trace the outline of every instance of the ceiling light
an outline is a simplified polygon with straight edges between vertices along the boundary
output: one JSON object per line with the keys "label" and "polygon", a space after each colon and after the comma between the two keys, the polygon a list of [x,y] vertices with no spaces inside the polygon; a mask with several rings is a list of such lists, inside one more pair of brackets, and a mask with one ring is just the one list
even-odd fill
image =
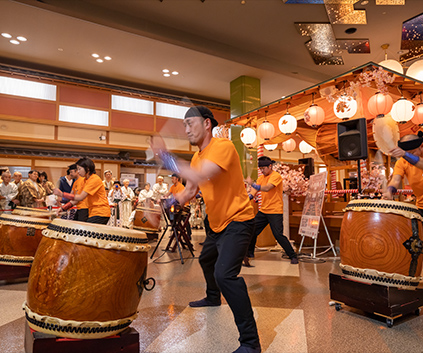
{"label": "ceiling light", "polygon": [[174,71],[173,70],[172,75],[177,75],[180,73],[178,71]]}
{"label": "ceiling light", "polygon": [[359,4],[364,5],[366,5],[370,2],[368,0],[364,0]]}
{"label": "ceiling light", "polygon": [[18,36],[17,38],[18,40],[23,42],[27,41],[27,38],[26,38],[22,36]]}
{"label": "ceiling light", "polygon": [[58,52],[59,51],[63,52],[63,48],[58,48]]}
{"label": "ceiling light", "polygon": [[164,73],[168,73],[171,72],[167,69],[163,69],[162,72]]}
{"label": "ceiling light", "polygon": [[21,43],[17,40],[10,40],[10,43],[17,45]]}
{"label": "ceiling light", "polygon": [[103,59],[97,58],[99,59],[96,59],[97,62],[102,63],[103,63]]}
{"label": "ceiling light", "polygon": [[168,77],[172,76],[168,73],[164,73],[164,75],[162,76]]}
{"label": "ceiling light", "polygon": [[109,60],[113,59],[109,56],[105,56],[104,59],[109,61]]}
{"label": "ceiling light", "polygon": [[93,52],[92,57],[97,58],[99,58],[99,55],[95,53],[94,54]]}
{"label": "ceiling light", "polygon": [[1,35],[6,38],[13,38],[11,37],[13,36],[8,33],[2,33]]}
{"label": "ceiling light", "polygon": [[345,30],[346,35],[347,34],[354,34],[357,30],[357,28],[351,27]]}

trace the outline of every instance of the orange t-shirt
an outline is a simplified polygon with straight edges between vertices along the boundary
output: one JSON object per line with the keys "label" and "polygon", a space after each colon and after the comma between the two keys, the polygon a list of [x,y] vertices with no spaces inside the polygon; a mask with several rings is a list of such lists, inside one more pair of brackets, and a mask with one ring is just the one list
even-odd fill
{"label": "orange t-shirt", "polygon": [[89,195],[86,198],[89,211],[89,217],[97,216],[106,217],[110,217],[111,214],[109,205],[101,178],[96,174],[92,174],[88,179],[84,178],[85,180],[85,185],[83,190]]}
{"label": "orange t-shirt", "polygon": [[[81,194],[84,188],[86,179],[83,177],[77,177],[79,178],[75,180],[72,187],[72,193],[76,195]],[[86,209],[88,208],[87,201],[86,199],[83,200],[78,202],[76,206],[78,210],[82,209]]]}
{"label": "orange t-shirt", "polygon": [[404,159],[400,158],[396,163],[394,169],[393,175],[399,175],[402,177],[406,176],[411,187],[416,197],[416,206],[421,209],[423,209],[423,170],[420,169],[412,165]]}
{"label": "orange t-shirt", "polygon": [[172,193],[174,195],[181,192],[185,189],[184,185],[182,183],[178,182],[175,186],[174,184],[170,187],[169,192]]}
{"label": "orange t-shirt", "polygon": [[271,214],[283,214],[283,184],[281,175],[275,171],[273,171],[267,176],[262,175],[257,179],[257,184],[264,186],[270,183],[276,187],[267,192],[261,192],[262,200],[262,204],[260,210],[262,213]]}
{"label": "orange t-shirt", "polygon": [[201,151],[195,153],[191,162],[191,166],[199,171],[204,160],[212,161],[223,170],[211,180],[206,180],[199,185],[206,205],[206,211],[210,224],[211,229],[217,233],[223,231],[230,222],[235,221],[240,222],[250,220],[254,218],[254,212],[244,185],[242,172],[238,156],[235,147],[231,141],[223,139],[212,138],[210,143]]}

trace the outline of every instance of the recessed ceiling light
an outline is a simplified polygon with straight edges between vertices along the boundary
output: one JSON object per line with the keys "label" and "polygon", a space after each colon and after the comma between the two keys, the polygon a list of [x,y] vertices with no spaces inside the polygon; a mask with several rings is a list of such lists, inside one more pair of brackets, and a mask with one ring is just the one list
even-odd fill
{"label": "recessed ceiling light", "polygon": [[23,42],[27,41],[27,38],[26,38],[22,36],[18,36],[17,38],[18,40]]}
{"label": "recessed ceiling light", "polygon": [[11,37],[13,36],[8,33],[2,33],[1,35],[6,38],[13,38]]}
{"label": "recessed ceiling light", "polygon": [[164,73],[163,76],[168,77],[172,76],[168,73]]}
{"label": "recessed ceiling light", "polygon": [[95,53],[94,54],[93,52],[92,57],[97,58],[99,58],[99,55]]}
{"label": "recessed ceiling light", "polygon": [[96,59],[97,62],[102,63],[103,63],[103,59],[97,58],[99,59]]}
{"label": "recessed ceiling light", "polygon": [[104,59],[106,60],[110,60],[113,59],[109,56],[105,56]]}
{"label": "recessed ceiling light", "polygon": [[17,40],[10,40],[10,43],[17,45],[21,43]]}
{"label": "recessed ceiling light", "polygon": [[163,69],[162,72],[165,73],[169,73],[169,70],[167,69]]}
{"label": "recessed ceiling light", "polygon": [[58,52],[59,51],[63,52],[64,51],[63,48],[58,48]]}
{"label": "recessed ceiling light", "polygon": [[347,34],[354,34],[357,30],[357,28],[351,27],[345,30],[346,35]]}
{"label": "recessed ceiling light", "polygon": [[364,0],[359,4],[364,5],[366,5],[370,2],[368,0]]}
{"label": "recessed ceiling light", "polygon": [[178,75],[179,73],[180,72],[174,71],[172,71],[172,75]]}

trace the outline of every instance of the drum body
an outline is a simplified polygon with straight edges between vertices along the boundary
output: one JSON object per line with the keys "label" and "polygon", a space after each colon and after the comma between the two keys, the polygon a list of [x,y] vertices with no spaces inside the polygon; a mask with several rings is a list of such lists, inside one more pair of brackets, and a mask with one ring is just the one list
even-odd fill
{"label": "drum body", "polygon": [[4,265],[23,266],[30,266],[33,261],[35,253],[42,238],[42,230],[46,228],[51,222],[50,220],[46,219],[13,215],[9,214],[4,214],[0,216],[0,264]]}
{"label": "drum body", "polygon": [[125,229],[65,220],[57,219],[43,232],[44,236],[38,248],[32,267],[28,283],[27,300],[24,307],[29,326],[35,330],[63,337],[86,339],[107,337],[122,331],[127,328],[136,316],[137,308],[142,295],[147,266],[147,260],[149,247],[145,233]]}
{"label": "drum body", "polygon": [[161,217],[161,213],[160,209],[149,208],[141,207],[137,207],[133,224],[133,228],[139,230],[150,232],[158,232]]}
{"label": "drum body", "polygon": [[401,287],[416,286],[421,279],[420,275],[422,268],[422,257],[418,246],[423,235],[422,226],[422,218],[414,205],[400,202],[385,200],[354,200],[347,205],[341,227],[340,236],[340,245],[341,267],[345,275],[361,281]]}

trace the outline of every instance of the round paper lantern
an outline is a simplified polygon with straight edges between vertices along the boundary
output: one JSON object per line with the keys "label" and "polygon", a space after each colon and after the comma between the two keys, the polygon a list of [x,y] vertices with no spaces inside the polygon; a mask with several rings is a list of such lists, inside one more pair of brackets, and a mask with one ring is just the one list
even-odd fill
{"label": "round paper lantern", "polygon": [[291,134],[296,130],[297,126],[297,120],[295,117],[288,113],[287,113],[282,117],[281,117],[278,123],[279,130],[286,135],[290,135]]}
{"label": "round paper lantern", "polygon": [[393,101],[390,95],[378,92],[368,100],[368,108],[369,112],[372,116],[380,118],[383,117],[391,111],[393,105]]}
{"label": "round paper lantern", "polygon": [[418,103],[420,104],[417,104],[414,114],[414,116],[411,121],[415,124],[421,126],[423,126],[423,103]]}
{"label": "round paper lantern", "polygon": [[423,81],[423,60],[419,60],[412,64],[408,69],[406,73],[407,76],[415,79],[421,81]]}
{"label": "round paper lantern", "polygon": [[278,144],[265,144],[264,147],[266,150],[271,151],[275,150],[277,148]]}
{"label": "round paper lantern", "polygon": [[356,100],[351,97],[346,95],[342,95],[341,97],[336,100],[333,107],[334,113],[337,117],[343,120],[349,119],[355,115],[357,111],[357,104]]}
{"label": "round paper lantern", "polygon": [[414,115],[415,109],[415,108],[414,104],[410,101],[402,97],[398,101],[393,104],[391,112],[391,116],[396,122],[400,123],[404,123],[412,119]]}
{"label": "round paper lantern", "polygon": [[295,140],[291,138],[291,139],[288,140],[282,143],[282,148],[287,152],[291,152],[295,149],[296,145],[296,144]]}
{"label": "round paper lantern", "polygon": [[264,140],[266,141],[270,140],[273,136],[275,131],[273,124],[270,123],[266,121],[259,126],[258,131],[258,136]]}
{"label": "round paper lantern", "polygon": [[398,61],[391,59],[387,60],[385,60],[380,62],[379,65],[380,65],[386,68],[399,73],[402,74],[404,73],[404,70],[402,66]]}
{"label": "round paper lantern", "polygon": [[316,104],[312,104],[304,113],[304,120],[309,126],[313,127],[317,127],[317,126],[322,124],[325,118],[325,114],[323,109],[317,105]]}
{"label": "round paper lantern", "polygon": [[310,153],[313,149],[313,147],[306,142],[305,141],[301,141],[299,145],[299,147],[300,151],[304,154]]}
{"label": "round paper lantern", "polygon": [[246,128],[242,130],[240,136],[241,141],[248,147],[251,147],[256,140],[256,135],[255,131],[251,128]]}

